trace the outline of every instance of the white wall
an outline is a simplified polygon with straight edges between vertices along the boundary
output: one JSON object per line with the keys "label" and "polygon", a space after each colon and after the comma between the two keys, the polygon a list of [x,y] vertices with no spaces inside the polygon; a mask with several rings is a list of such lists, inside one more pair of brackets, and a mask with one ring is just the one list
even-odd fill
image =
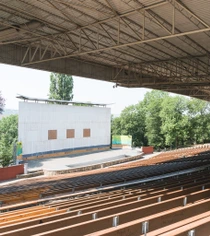
{"label": "white wall", "polygon": [[[110,108],[92,107],[88,107],[64,105],[45,104],[41,103],[23,102],[19,102],[19,139],[23,144],[23,155],[49,151],[76,148],[80,148],[93,146],[110,145],[110,128],[111,112]],[[48,130],[57,130],[57,140],[48,140]],[[75,138],[66,139],[66,129],[75,129]],[[85,138],[83,136],[83,129],[90,128],[91,130],[91,137]]]}

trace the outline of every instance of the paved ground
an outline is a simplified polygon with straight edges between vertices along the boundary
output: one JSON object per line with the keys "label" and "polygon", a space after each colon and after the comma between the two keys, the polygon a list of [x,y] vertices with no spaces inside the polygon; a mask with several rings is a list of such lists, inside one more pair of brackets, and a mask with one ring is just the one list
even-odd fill
{"label": "paved ground", "polygon": [[90,165],[97,164],[114,160],[122,159],[126,157],[135,156],[140,154],[140,151],[133,149],[112,149],[114,150],[100,152],[81,155],[69,156],[53,158],[49,158],[36,160],[32,160],[28,161],[28,170],[30,171],[44,169],[58,170],[81,167]]}

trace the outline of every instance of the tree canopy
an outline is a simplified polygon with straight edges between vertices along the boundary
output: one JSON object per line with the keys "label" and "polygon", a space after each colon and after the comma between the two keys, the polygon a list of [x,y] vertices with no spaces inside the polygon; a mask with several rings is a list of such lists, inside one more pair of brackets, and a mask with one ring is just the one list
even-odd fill
{"label": "tree canopy", "polygon": [[161,118],[161,133],[164,135],[165,139],[165,143],[167,146],[171,146],[175,145],[176,147],[179,146],[181,140],[182,144],[185,144],[182,142],[188,138],[188,116],[184,114],[187,109],[187,102],[188,102],[185,98],[180,96],[175,96],[177,97],[167,97],[169,98],[163,100],[161,106],[160,116]]}
{"label": "tree canopy", "polygon": [[166,147],[175,148],[183,146],[187,146],[196,143],[203,143],[210,140],[210,135],[209,131],[210,125],[210,104],[207,102],[191,98],[187,98],[183,96],[170,96],[168,93],[160,91],[153,90],[145,94],[144,100],[135,105],[128,106],[122,111],[119,117],[112,119],[112,134],[119,135],[131,135],[133,139],[133,146],[151,145],[158,149],[164,148]]}
{"label": "tree canopy", "polygon": [[161,131],[161,121],[160,112],[162,108],[161,105],[163,101],[167,96],[168,98],[168,93],[163,92],[161,91],[153,90],[145,95],[143,102],[145,109],[145,124],[146,136],[150,145],[159,147],[162,146],[165,141],[165,138]]}
{"label": "tree canopy", "polygon": [[5,104],[5,100],[2,96],[1,91],[0,92],[0,114],[2,114],[4,109]]}
{"label": "tree canopy", "polygon": [[4,166],[8,166],[12,161],[13,152],[12,154],[13,148],[13,144],[17,142],[18,136],[18,116],[16,115],[11,115],[7,117],[3,117],[0,121],[0,165]]}
{"label": "tree canopy", "polygon": [[139,103],[140,104],[133,105],[125,108],[122,112],[120,116],[112,119],[112,134],[115,135],[132,135],[132,141],[134,146],[140,146],[145,145],[147,144],[147,140],[145,134],[145,110],[143,104]]}
{"label": "tree canopy", "polygon": [[18,115],[9,115],[11,116],[3,117],[0,121],[0,140],[4,137],[6,141],[5,140],[7,147],[15,142],[17,142],[18,134]]}
{"label": "tree canopy", "polygon": [[73,89],[74,83],[73,85],[73,80],[72,76],[66,75],[65,74],[51,73],[50,78],[50,84],[49,95],[49,99],[64,100],[71,101],[73,98]]}

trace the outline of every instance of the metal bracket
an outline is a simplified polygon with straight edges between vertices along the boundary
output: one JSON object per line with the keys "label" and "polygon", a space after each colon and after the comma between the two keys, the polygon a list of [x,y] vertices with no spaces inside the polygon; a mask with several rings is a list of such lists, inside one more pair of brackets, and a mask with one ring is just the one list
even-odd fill
{"label": "metal bracket", "polygon": [[113,227],[117,227],[119,224],[119,216],[115,216],[114,218],[113,216]]}
{"label": "metal bracket", "polygon": [[149,221],[146,221],[142,223],[142,234],[144,234],[144,236],[146,236],[147,232],[148,234],[149,228]]}
{"label": "metal bracket", "polygon": [[82,210],[79,210],[77,213],[77,215],[81,215],[82,214]]}
{"label": "metal bracket", "polygon": [[187,202],[187,197],[185,197],[183,201],[183,205],[186,206]]}
{"label": "metal bracket", "polygon": [[191,230],[188,232],[188,236],[195,236],[195,230],[193,230],[195,229]]}
{"label": "metal bracket", "polygon": [[93,221],[94,220],[98,218],[97,215],[97,213],[93,213],[92,216]]}

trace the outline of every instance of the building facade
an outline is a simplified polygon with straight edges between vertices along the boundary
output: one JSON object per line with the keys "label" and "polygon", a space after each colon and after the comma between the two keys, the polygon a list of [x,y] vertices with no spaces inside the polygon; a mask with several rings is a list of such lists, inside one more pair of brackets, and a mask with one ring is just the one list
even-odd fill
{"label": "building facade", "polygon": [[65,105],[24,102],[19,102],[19,131],[18,138],[20,143],[21,141],[23,150],[22,157],[24,159],[32,159],[66,155],[99,150],[106,150],[110,148],[110,138],[111,126],[110,122],[111,118],[111,109],[109,108],[92,106],[83,106]]}

